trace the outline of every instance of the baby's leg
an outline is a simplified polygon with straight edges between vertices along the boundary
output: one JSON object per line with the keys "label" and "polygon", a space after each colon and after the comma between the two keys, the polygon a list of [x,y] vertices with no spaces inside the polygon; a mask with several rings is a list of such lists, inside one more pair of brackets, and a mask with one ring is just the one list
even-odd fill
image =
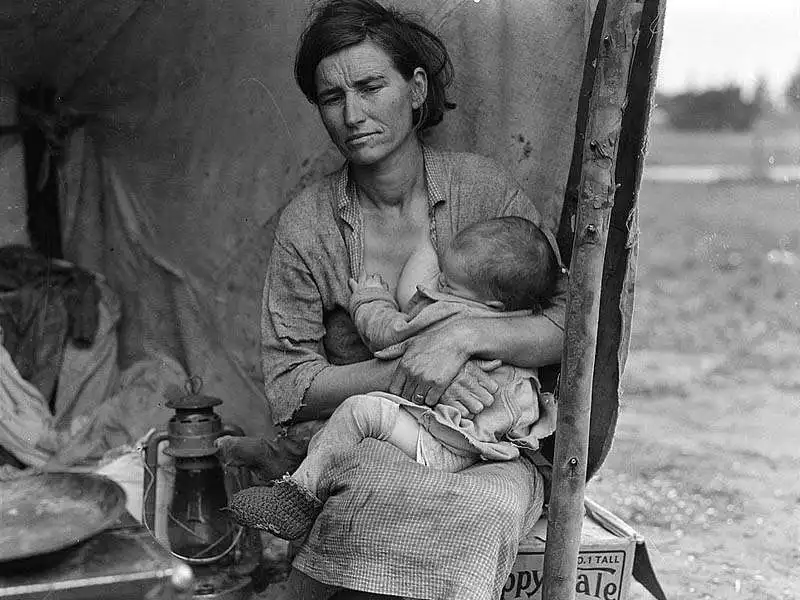
{"label": "baby's leg", "polygon": [[279,537],[290,540],[306,536],[323,505],[317,496],[320,476],[334,457],[354,447],[367,437],[386,441],[392,436],[399,420],[400,441],[407,449],[408,429],[409,423],[404,419],[398,419],[399,406],[390,400],[379,396],[360,395],[348,398],[339,406],[325,425],[310,441],[307,456],[293,474],[273,481],[267,486],[258,486],[246,489],[235,494],[228,508],[236,520],[242,525],[266,530]]}
{"label": "baby's leg", "polygon": [[358,395],[346,399],[334,412],[324,427],[310,441],[308,455],[291,477],[311,492],[316,494],[321,474],[333,458],[354,447],[364,439],[371,438],[392,443],[409,456],[415,458],[419,426],[414,418],[400,409],[398,404],[382,396]]}
{"label": "baby's leg", "polygon": [[477,453],[465,455],[455,453],[438,439],[437,439],[423,428],[420,432],[416,458],[418,462],[432,469],[450,473],[457,473],[479,461],[480,457]]}
{"label": "baby's leg", "polygon": [[416,460],[417,456],[417,450],[421,427],[418,421],[410,414],[406,411],[401,409],[398,412],[395,424],[390,436],[385,440],[399,449],[409,457]]}

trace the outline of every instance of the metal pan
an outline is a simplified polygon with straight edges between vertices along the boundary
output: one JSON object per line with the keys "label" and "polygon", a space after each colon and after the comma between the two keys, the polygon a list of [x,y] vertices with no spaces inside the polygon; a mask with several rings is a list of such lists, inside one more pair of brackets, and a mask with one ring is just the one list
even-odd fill
{"label": "metal pan", "polygon": [[0,562],[23,559],[64,549],[87,539],[114,524],[125,511],[126,499],[124,490],[110,478],[91,473],[72,473],[50,472],[0,482]]}

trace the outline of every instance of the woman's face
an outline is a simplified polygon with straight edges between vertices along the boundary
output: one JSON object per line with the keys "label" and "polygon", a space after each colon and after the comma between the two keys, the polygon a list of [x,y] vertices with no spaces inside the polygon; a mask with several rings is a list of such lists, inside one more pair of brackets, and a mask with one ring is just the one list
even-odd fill
{"label": "woman's face", "polygon": [[421,106],[426,96],[427,80],[424,70],[419,67],[407,81],[394,66],[389,56],[377,45],[367,40],[357,45],[348,47],[323,59],[317,67],[315,77],[318,107],[323,122],[332,140],[347,159],[357,165],[374,165],[404,147],[413,139],[412,110]]}

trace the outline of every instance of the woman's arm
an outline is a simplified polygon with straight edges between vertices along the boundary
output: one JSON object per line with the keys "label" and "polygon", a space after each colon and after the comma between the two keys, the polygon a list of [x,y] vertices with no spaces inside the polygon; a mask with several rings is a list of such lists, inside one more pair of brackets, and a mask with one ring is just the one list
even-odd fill
{"label": "woman's arm", "polygon": [[428,405],[436,404],[466,362],[471,358],[495,359],[522,367],[536,367],[559,362],[563,346],[563,330],[547,317],[539,316],[480,317],[476,316],[449,322],[421,333],[407,343],[404,354],[399,360],[390,382],[389,391],[409,399],[418,394],[424,395]]}
{"label": "woman's arm", "polygon": [[350,396],[375,391],[387,391],[389,382],[393,372],[396,368],[398,360],[373,360],[340,366],[330,366],[325,368],[317,374],[306,391],[304,403],[293,417],[293,421],[302,421],[318,419],[327,419],[340,403]]}
{"label": "woman's arm", "polygon": [[[332,301],[323,295],[331,293],[324,284],[329,271],[320,271],[330,266],[319,263],[317,250],[303,239],[298,243],[299,235],[282,221],[273,246],[264,285],[261,321],[261,356],[266,395],[275,423],[296,422],[328,418],[335,408],[350,395],[380,390],[386,391],[397,360],[371,360],[371,354],[359,342],[355,348],[356,333],[331,321],[324,322],[324,305]],[[343,343],[346,349],[353,342],[352,364],[332,364],[325,349],[326,335],[347,336]]]}
{"label": "woman's arm", "polygon": [[561,360],[563,348],[563,329],[559,327],[551,320],[543,317],[516,316],[503,319],[483,319],[479,317],[456,325],[454,332],[457,342],[465,346],[469,355],[481,358],[498,359],[503,362],[526,368],[533,368],[556,363]]}

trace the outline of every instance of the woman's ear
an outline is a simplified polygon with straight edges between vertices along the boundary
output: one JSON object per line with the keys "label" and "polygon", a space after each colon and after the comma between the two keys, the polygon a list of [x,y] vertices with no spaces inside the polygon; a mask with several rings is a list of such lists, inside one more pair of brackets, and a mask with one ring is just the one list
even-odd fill
{"label": "woman's ear", "polygon": [[427,74],[423,68],[417,67],[413,73],[410,81],[412,89],[412,108],[415,110],[419,109],[424,103],[427,97],[427,85],[428,83]]}

